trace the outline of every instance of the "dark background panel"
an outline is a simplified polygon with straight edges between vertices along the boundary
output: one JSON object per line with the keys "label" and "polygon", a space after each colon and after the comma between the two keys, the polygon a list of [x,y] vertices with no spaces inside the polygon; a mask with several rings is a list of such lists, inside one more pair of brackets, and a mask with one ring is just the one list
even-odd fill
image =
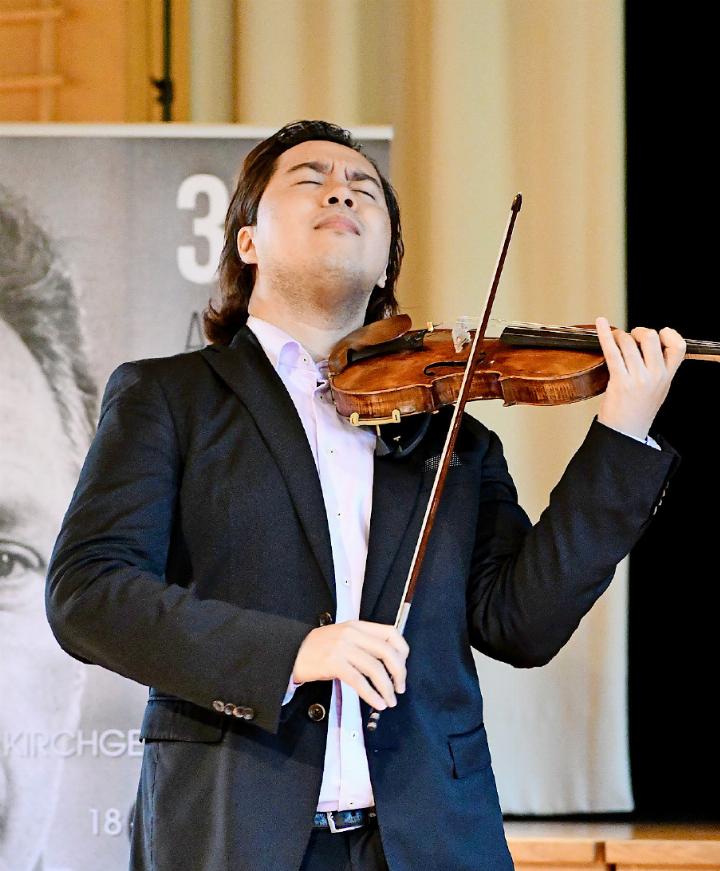
{"label": "dark background panel", "polygon": [[[637,819],[720,819],[720,733],[716,712],[720,658],[720,572],[718,558],[720,527],[716,502],[720,494],[719,455],[715,435],[715,403],[720,394],[720,365],[686,360],[681,367],[655,425],[682,455],[683,461],[652,524],[630,556],[629,678],[631,762]],[[626,5],[628,326],[674,327],[687,337],[720,340],[720,310],[715,264],[718,248],[715,212],[717,144],[711,132],[717,104],[715,63],[718,51],[711,19],[712,6],[697,3],[666,7],[629,0]]]}

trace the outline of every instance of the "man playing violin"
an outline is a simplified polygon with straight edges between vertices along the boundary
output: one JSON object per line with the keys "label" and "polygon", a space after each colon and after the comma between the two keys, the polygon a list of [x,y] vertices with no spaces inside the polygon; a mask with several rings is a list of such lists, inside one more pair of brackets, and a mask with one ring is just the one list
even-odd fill
{"label": "man playing violin", "polygon": [[[449,410],[375,431],[351,425],[336,413],[328,389],[327,358],[334,345],[354,328],[397,312],[395,289],[403,252],[398,204],[391,185],[345,130],[320,121],[289,124],[250,152],[229,209],[220,268],[221,305],[205,312],[205,330],[212,344],[200,351],[124,363],[112,373],[105,391],[99,425],[54,550],[47,581],[47,613],[55,635],[68,653],[149,685],[149,699],[141,731],[145,745],[132,834],[131,868],[157,871],[241,869],[355,869],[504,871],[513,867],[504,836],[471,648],[521,668],[544,665],[562,648],[649,522],[679,458],[669,444],[649,430],[683,356],[686,344],[674,329],[613,331],[602,317],[596,325],[611,377],[598,414],[534,527],[522,510],[497,435],[465,415],[405,636],[392,627],[449,421]],[[364,729],[370,707],[384,712],[376,733]]]}

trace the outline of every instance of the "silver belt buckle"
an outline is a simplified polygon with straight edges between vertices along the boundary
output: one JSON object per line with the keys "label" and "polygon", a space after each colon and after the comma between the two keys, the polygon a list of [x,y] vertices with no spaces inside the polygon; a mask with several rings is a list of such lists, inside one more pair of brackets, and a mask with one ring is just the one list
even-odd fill
{"label": "silver belt buckle", "polygon": [[325,814],[328,821],[329,828],[332,833],[340,833],[357,829],[362,828],[364,824],[362,822],[358,824],[349,826],[344,826],[338,829],[336,826],[333,816],[334,811],[324,811]]}

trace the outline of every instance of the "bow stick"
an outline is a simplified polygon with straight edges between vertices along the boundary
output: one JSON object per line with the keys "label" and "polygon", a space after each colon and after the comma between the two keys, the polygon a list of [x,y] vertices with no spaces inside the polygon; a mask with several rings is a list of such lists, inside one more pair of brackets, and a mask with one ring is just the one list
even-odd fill
{"label": "bow stick", "polygon": [[[480,327],[476,330],[465,370],[431,492],[395,622],[395,627],[403,636],[410,611],[417,583],[440,498],[443,491],[448,470],[454,449],[473,374],[480,357],[481,342],[484,338],[506,257],[516,218],[522,204],[522,196],[519,192],[514,198],[491,284],[489,288],[482,320]],[[368,731],[375,732],[381,712],[373,708],[370,713],[367,725]]]}

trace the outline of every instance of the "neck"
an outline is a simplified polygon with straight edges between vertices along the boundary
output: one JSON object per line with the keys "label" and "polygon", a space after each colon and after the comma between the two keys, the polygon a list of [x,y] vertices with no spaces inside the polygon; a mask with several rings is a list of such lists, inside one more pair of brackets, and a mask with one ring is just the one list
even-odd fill
{"label": "neck", "polygon": [[362,300],[360,305],[351,306],[347,305],[331,309],[313,304],[313,300],[306,297],[300,301],[262,292],[257,285],[253,288],[248,307],[248,314],[252,315],[275,325],[298,341],[312,356],[315,361],[327,359],[333,347],[347,334],[363,325],[367,303],[367,299]]}

